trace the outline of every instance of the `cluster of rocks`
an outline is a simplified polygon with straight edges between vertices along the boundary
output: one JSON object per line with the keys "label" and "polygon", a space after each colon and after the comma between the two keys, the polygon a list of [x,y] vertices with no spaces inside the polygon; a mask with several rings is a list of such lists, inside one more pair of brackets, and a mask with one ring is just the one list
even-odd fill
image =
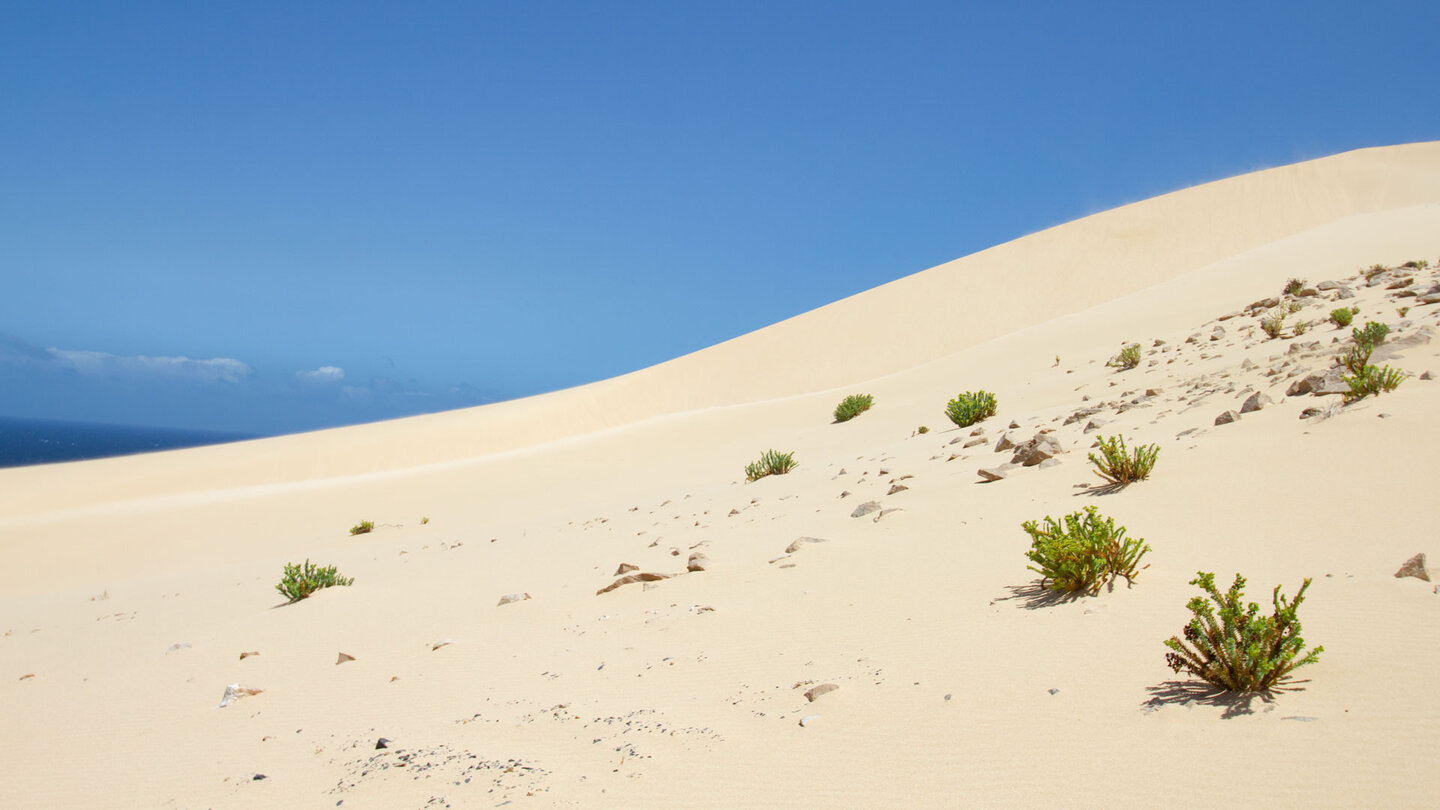
{"label": "cluster of rocks", "polygon": [[1049,432],[1042,430],[1027,440],[1020,440],[1011,432],[1004,433],[996,444],[995,452],[1013,451],[1011,459],[1007,462],[997,466],[977,469],[977,474],[985,481],[990,482],[1002,480],[1015,470],[1030,467],[1048,468],[1061,464],[1057,456],[1065,451],[1061,441]]}

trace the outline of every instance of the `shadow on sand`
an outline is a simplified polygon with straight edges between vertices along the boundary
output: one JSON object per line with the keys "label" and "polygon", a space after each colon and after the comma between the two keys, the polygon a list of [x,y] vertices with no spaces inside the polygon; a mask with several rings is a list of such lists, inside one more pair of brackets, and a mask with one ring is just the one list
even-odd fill
{"label": "shadow on sand", "polygon": [[1165,705],[1185,705],[1194,703],[1223,709],[1221,717],[1227,719],[1255,714],[1255,701],[1268,705],[1273,705],[1278,694],[1302,689],[1298,684],[1309,681],[1298,681],[1276,686],[1265,692],[1237,693],[1228,691],[1204,681],[1196,680],[1170,680],[1149,688],[1150,698],[1141,705],[1144,710],[1153,711]]}

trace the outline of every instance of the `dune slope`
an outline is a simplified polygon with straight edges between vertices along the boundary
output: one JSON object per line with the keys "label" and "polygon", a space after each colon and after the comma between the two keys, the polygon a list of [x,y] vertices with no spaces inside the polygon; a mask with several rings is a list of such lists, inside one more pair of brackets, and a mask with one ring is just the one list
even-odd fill
{"label": "dune slope", "polygon": [[[0,763],[0,800],[9,806],[327,807],[534,806],[977,806],[1207,804],[1428,805],[1440,708],[1429,677],[1440,663],[1440,596],[1431,582],[1393,575],[1416,552],[1435,553],[1431,500],[1440,458],[1440,367],[1440,143],[1364,150],[1219,181],[1094,215],[920,273],[694,354],[605,382],[515,402],[361,427],[147,456],[0,472],[0,719],[13,745]],[[1241,700],[1215,693],[1165,667],[1163,641],[1183,626],[1196,570],[1248,576],[1252,600],[1314,578],[1302,613],[1307,639],[1327,650],[1282,691]],[[1055,599],[1026,568],[1023,522],[1088,507],[1110,514],[1153,547],[1138,578],[1090,598]],[[1396,391],[1343,404],[1330,368],[1351,334],[1325,320],[1342,305],[1392,330],[1373,359],[1413,374]],[[1162,446],[1154,476],[1117,492],[1098,492],[1085,457],[1097,433]],[[336,565],[356,582],[287,606],[273,588],[283,564],[308,558]],[[955,428],[941,415],[947,398],[980,387],[999,395],[999,413],[976,428]],[[1064,450],[1043,466],[1012,466],[1006,445],[1048,431]],[[796,471],[746,484],[742,467],[770,447],[796,452]],[[876,407],[851,422],[832,424],[830,411],[847,392],[873,393]],[[599,594],[626,563],[665,577]],[[1139,367],[1118,371],[1105,363],[1131,340],[1143,348]],[[260,691],[217,709],[228,683]],[[1286,326],[1270,339],[1260,321],[1283,312]],[[1215,424],[1258,394],[1263,407]],[[1290,277],[1307,281],[1299,296],[1280,295]],[[373,519],[375,532],[350,537],[349,526]]]}

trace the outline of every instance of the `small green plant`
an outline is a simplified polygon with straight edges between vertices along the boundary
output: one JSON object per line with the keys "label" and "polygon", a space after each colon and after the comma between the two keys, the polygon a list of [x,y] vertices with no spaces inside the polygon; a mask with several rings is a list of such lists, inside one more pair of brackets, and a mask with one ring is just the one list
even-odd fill
{"label": "small green plant", "polygon": [[1148,477],[1158,456],[1160,447],[1154,444],[1137,446],[1132,454],[1127,448],[1123,435],[1117,435],[1108,439],[1099,435],[1095,444],[1101,454],[1099,458],[1093,453],[1089,454],[1089,461],[1096,466],[1095,474],[1115,485],[1122,486]]}
{"label": "small green plant", "polygon": [[1133,582],[1140,569],[1139,562],[1150,549],[1143,539],[1126,538],[1126,527],[1116,527],[1113,518],[1100,518],[1095,507],[1091,506],[1066,516],[1060,522],[1045,516],[1043,528],[1037,521],[1024,522],[1021,527],[1031,536],[1031,549],[1025,553],[1032,564],[1028,568],[1040,574],[1050,590],[1096,594],[1107,583],[1120,575]]}
{"label": "small green plant", "polygon": [[1341,307],[1331,311],[1329,320],[1339,328],[1349,327],[1353,320],[1354,315],[1358,313],[1358,307],[1353,307],[1349,308]]}
{"label": "small green plant", "polygon": [[340,577],[335,566],[318,567],[312,564],[307,557],[303,566],[296,564],[285,564],[282,579],[275,587],[291,603],[304,599],[320,589],[337,586],[348,586],[353,584],[353,578]]}
{"label": "small green plant", "polygon": [[1424,269],[1428,268],[1428,261],[1421,259],[1423,260],[1413,260],[1405,262],[1401,267],[1412,269]]}
{"label": "small green plant", "polygon": [[1303,304],[1298,301],[1290,301],[1287,306],[1288,312],[1290,315],[1298,312],[1303,308]]}
{"label": "small green plant", "polygon": [[1383,343],[1390,329],[1387,324],[1367,321],[1363,328],[1352,329],[1352,337],[1355,343],[1368,345],[1372,348]]}
{"label": "small green plant", "polygon": [[967,427],[994,415],[998,409],[995,395],[982,391],[963,393],[948,402],[945,413],[948,418],[959,427]]}
{"label": "small green plant", "polygon": [[1397,312],[1399,317],[1403,318],[1407,315],[1410,308],[1409,306],[1398,307]]}
{"label": "small green plant", "polygon": [[1297,611],[1312,580],[1306,578],[1293,601],[1285,599],[1277,585],[1272,596],[1274,611],[1271,616],[1259,616],[1259,605],[1252,602],[1246,608],[1242,601],[1245,579],[1237,574],[1233,585],[1224,595],[1217,591],[1213,573],[1200,572],[1191,585],[1198,585],[1210,599],[1196,596],[1187,605],[1193,616],[1183,631],[1183,639],[1173,636],[1164,643],[1172,651],[1166,654],[1166,662],[1176,674],[1183,670],[1228,691],[1243,693],[1267,691],[1300,667],[1315,662],[1324,648],[1320,645],[1306,653]]}
{"label": "small green plant", "polygon": [[1295,336],[1303,335],[1308,329],[1310,325],[1309,321],[1303,320],[1298,320],[1293,327],[1293,332]]}
{"label": "small green plant", "polygon": [[1283,330],[1285,319],[1289,314],[1282,308],[1273,310],[1265,317],[1261,320],[1260,325],[1263,332],[1272,339],[1278,338]]}
{"label": "small green plant", "polygon": [[1360,374],[1368,365],[1373,349],[1369,343],[1353,343],[1341,357],[1342,364],[1353,374]]}
{"label": "small green plant", "polygon": [[781,453],[772,449],[764,452],[759,460],[746,466],[745,470],[747,481],[754,481],[767,476],[786,474],[795,468],[796,464],[793,457],[793,452]]}
{"label": "small green plant", "polygon": [[1287,295],[1296,295],[1305,289],[1306,281],[1300,278],[1290,278],[1285,285],[1283,292]]}
{"label": "small green plant", "polygon": [[426,517],[422,517],[420,521],[420,525],[424,525],[428,524],[429,520],[428,516]]}
{"label": "small green plant", "polygon": [[927,434],[929,431],[929,427],[922,425],[917,428],[917,433],[921,435]]}
{"label": "small green plant", "polygon": [[1376,395],[1393,391],[1410,375],[1398,369],[1394,369],[1387,365],[1382,368],[1371,365],[1365,365],[1358,372],[1341,378],[1351,389],[1345,397],[1347,402],[1358,400],[1370,395]]}
{"label": "small green plant", "polygon": [[846,422],[869,409],[873,403],[873,397],[867,393],[862,395],[849,395],[835,408],[834,417],[836,422]]}
{"label": "small green plant", "polygon": [[1382,264],[1377,263],[1373,265],[1364,272],[1364,277],[1368,280],[1379,274],[1386,272],[1389,268]]}
{"label": "small green plant", "polygon": [[1124,370],[1133,369],[1141,362],[1141,346],[1137,343],[1127,344],[1115,357],[1109,360],[1106,365]]}
{"label": "small green plant", "polygon": [[374,529],[374,525],[373,521],[363,520],[356,525],[350,528],[350,535],[357,535],[370,532]]}

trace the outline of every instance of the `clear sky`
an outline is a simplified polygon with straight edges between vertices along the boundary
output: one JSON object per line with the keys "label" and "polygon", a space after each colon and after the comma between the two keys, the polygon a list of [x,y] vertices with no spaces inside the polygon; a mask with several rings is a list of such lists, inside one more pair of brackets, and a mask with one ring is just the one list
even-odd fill
{"label": "clear sky", "polygon": [[0,15],[0,414],[271,433],[364,421],[537,393],[613,376],[691,352],[885,282],[1061,222],[1189,185],[1359,147],[1440,139],[1440,3],[943,2],[255,2],[11,2]]}

